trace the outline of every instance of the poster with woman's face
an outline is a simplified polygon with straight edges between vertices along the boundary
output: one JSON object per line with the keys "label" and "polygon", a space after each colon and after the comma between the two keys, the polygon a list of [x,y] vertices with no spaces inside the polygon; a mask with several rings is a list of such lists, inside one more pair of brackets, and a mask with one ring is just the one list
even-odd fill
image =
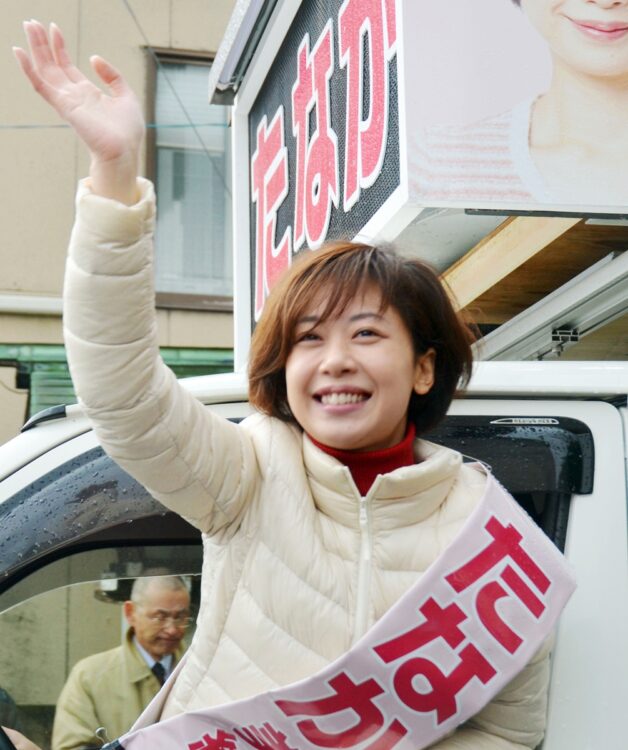
{"label": "poster with woman's face", "polygon": [[402,0],[402,24],[408,180],[411,201],[422,205],[625,214],[628,210],[628,1],[590,0],[486,0]]}

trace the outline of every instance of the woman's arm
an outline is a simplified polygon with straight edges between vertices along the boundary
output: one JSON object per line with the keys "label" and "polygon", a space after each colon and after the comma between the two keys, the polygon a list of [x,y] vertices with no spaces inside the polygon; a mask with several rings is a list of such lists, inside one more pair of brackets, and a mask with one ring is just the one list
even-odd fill
{"label": "woman's arm", "polygon": [[216,532],[235,520],[252,496],[257,465],[248,436],[224,420],[214,417],[182,388],[159,356],[155,310],[152,261],[152,235],[154,223],[154,196],[151,184],[137,178],[138,156],[144,130],[139,104],[122,77],[102,58],[92,58],[93,68],[110,90],[104,93],[71,64],[60,32],[53,24],[49,35],[37,21],[24,24],[31,55],[17,48],[15,55],[34,88],[72,127],[89,150],[91,158],[90,177],[79,189],[76,220],[71,239],[64,291],[64,335],[70,368],[77,395],[105,450],[158,499],[205,531]]}
{"label": "woman's arm", "polygon": [[158,499],[203,530],[213,533],[235,520],[252,495],[258,466],[248,434],[222,418],[215,417],[181,386],[160,358],[155,317],[152,260],[152,231],[154,219],[153,187],[148,181],[138,180],[139,202],[131,207],[93,195],[85,183],[79,187],[76,219],[71,238],[64,288],[64,337],[72,377],[80,402],[106,452]]}

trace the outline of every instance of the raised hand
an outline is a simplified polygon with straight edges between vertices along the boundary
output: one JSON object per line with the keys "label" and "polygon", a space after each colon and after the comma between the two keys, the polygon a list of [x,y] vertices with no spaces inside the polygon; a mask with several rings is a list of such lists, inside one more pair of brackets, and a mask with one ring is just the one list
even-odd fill
{"label": "raised hand", "polygon": [[91,158],[90,174],[93,192],[131,204],[136,201],[136,182],[140,148],[145,128],[140,106],[134,94],[117,70],[101,57],[93,56],[89,61],[97,75],[108,88],[108,93],[92,83],[72,62],[67,52],[62,34],[56,25],[51,24],[49,33],[37,20],[23,23],[30,54],[17,46],[13,51],[23,71],[35,89],[75,131],[88,148]]}

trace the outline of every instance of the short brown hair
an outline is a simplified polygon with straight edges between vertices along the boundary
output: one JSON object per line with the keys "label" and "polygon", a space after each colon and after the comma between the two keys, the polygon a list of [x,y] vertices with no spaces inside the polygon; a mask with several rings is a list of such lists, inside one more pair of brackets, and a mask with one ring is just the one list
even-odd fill
{"label": "short brown hair", "polygon": [[266,301],[262,316],[253,333],[249,366],[249,397],[252,404],[261,412],[286,421],[296,422],[287,401],[285,365],[293,345],[296,324],[307,308],[324,298],[327,302],[321,316],[322,320],[341,313],[360,290],[374,283],[381,293],[382,310],[390,306],[397,310],[411,335],[416,357],[433,348],[436,353],[434,386],[423,397],[413,393],[410,400],[408,417],[416,424],[418,434],[435,426],[445,415],[458,385],[464,386],[470,377],[472,362],[471,343],[475,337],[456,312],[446,291],[433,269],[421,261],[400,256],[391,249],[349,242],[338,242],[313,252],[303,251],[293,265],[277,283]]}

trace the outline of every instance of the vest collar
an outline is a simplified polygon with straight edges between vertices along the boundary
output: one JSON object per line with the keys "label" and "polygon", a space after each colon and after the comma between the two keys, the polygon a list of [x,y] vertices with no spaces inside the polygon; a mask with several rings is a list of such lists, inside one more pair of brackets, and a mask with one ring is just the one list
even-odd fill
{"label": "vest collar", "polygon": [[[372,515],[381,517],[387,529],[420,522],[434,513],[447,497],[457,477],[463,459],[458,452],[419,439],[414,442],[415,465],[398,468],[391,472],[377,477],[365,497],[370,504]],[[320,511],[346,526],[355,527],[359,522],[358,517],[360,496],[348,468],[338,460],[319,449],[304,432],[303,437],[303,459],[315,502]]]}
{"label": "vest collar", "polygon": [[376,450],[356,451],[342,450],[329,447],[317,441],[311,435],[307,435],[313,443],[324,452],[336,458],[348,467],[355,483],[361,495],[367,494],[375,479],[380,474],[386,474],[400,467],[416,464],[413,453],[413,447],[416,431],[414,424],[409,422],[406,431],[405,437],[398,443],[390,447]]}

